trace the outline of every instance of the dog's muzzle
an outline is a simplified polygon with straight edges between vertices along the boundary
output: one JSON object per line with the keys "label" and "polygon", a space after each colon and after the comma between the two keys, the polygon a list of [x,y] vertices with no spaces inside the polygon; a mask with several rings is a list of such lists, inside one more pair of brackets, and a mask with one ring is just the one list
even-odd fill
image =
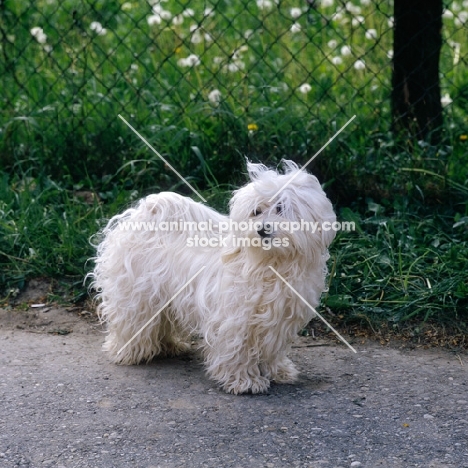
{"label": "dog's muzzle", "polygon": [[274,224],[266,222],[268,223],[264,223],[262,228],[256,231],[262,238],[268,238],[272,237],[273,231],[273,225]]}

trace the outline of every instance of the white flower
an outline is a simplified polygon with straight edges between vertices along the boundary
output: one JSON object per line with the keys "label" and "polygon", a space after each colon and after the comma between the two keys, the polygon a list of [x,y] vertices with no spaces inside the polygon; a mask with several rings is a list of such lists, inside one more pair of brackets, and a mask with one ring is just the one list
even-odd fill
{"label": "white flower", "polygon": [[366,66],[364,61],[359,59],[353,65],[356,70],[361,70],[365,69]]}
{"label": "white flower", "polygon": [[107,31],[99,22],[95,21],[90,24],[90,29],[94,31],[95,31],[96,34],[100,35],[104,35],[108,32]]}
{"label": "white flower", "polygon": [[133,6],[130,2],[126,2],[122,4],[121,9],[125,11],[131,10]]}
{"label": "white flower", "polygon": [[255,32],[251,29],[247,29],[244,34],[244,38],[248,40],[254,33]]}
{"label": "white flower", "polygon": [[184,20],[184,16],[180,14],[173,17],[172,22],[175,25],[179,25],[183,24]]}
{"label": "white flower", "polygon": [[341,57],[337,56],[331,59],[331,62],[335,65],[341,65],[343,63],[343,59]]}
{"label": "white flower", "polygon": [[468,12],[464,11],[462,11],[458,13],[458,14],[455,18],[454,22],[457,27],[461,27],[465,25],[468,21]]}
{"label": "white flower", "polygon": [[352,14],[357,15],[359,15],[361,12],[361,8],[358,6],[357,6],[350,2],[347,2],[345,6],[346,10]]}
{"label": "white flower", "polygon": [[130,65],[130,69],[134,71],[138,70],[139,69],[139,65],[135,63],[134,63]]}
{"label": "white flower", "polygon": [[158,14],[160,15],[162,19],[168,20],[172,18],[172,14],[168,10],[164,10],[164,8],[160,5],[157,5],[153,6],[152,10],[154,14]]}
{"label": "white flower", "polygon": [[[154,5],[152,9],[154,16],[159,16],[161,21],[162,20],[169,21],[172,17],[172,15],[170,11],[166,10],[163,9],[161,5],[157,4],[158,5]],[[160,20],[158,24],[160,24]]]}
{"label": "white flower", "polygon": [[295,7],[294,7],[290,9],[290,13],[292,17],[292,18],[296,19],[300,17],[302,15],[302,11],[301,8]]}
{"label": "white flower", "polygon": [[271,9],[273,5],[273,4],[271,0],[257,0],[256,3],[258,8],[262,10],[267,9]]}
{"label": "white flower", "polygon": [[387,53],[387,57],[390,59],[392,59],[394,54],[394,53],[393,49],[390,49]]}
{"label": "white flower", "polygon": [[191,38],[191,42],[195,44],[198,44],[202,42],[203,41],[203,37],[200,32],[201,31],[197,30],[195,31],[194,31]]}
{"label": "white flower", "polygon": [[196,55],[192,54],[188,56],[189,57],[179,59],[177,63],[178,63],[179,66],[184,67],[192,67],[197,66],[201,64],[200,58]]}
{"label": "white flower", "polygon": [[365,19],[363,16],[359,15],[358,15],[352,19],[352,26],[354,27],[358,27],[359,25],[364,23]]}
{"label": "white flower", "polygon": [[163,7],[157,2],[155,2],[154,6],[152,8],[153,13],[156,14],[160,14],[160,13],[163,9]]}
{"label": "white flower", "polygon": [[360,2],[362,6],[366,6],[370,5],[371,1],[372,0],[360,0]]}
{"label": "white flower", "polygon": [[214,104],[218,104],[220,101],[222,97],[222,96],[221,92],[217,89],[213,89],[208,95],[208,100]]}
{"label": "white flower", "polygon": [[459,63],[460,57],[461,43],[459,43],[452,41],[448,41],[448,43],[452,48],[453,46],[454,52],[453,65],[457,65]]}
{"label": "white flower", "polygon": [[306,83],[303,83],[298,89],[302,94],[306,94],[310,92],[312,88],[310,84]]}
{"label": "white flower", "polygon": [[42,28],[38,27],[33,27],[30,31],[31,35],[41,44],[42,44],[46,43],[47,39],[47,35],[44,33]]}
{"label": "white flower", "polygon": [[[340,11],[338,11],[332,15],[331,20],[334,21],[338,22],[342,21],[343,17],[343,14],[340,9]],[[347,18],[346,17],[344,21],[343,19],[343,23],[344,25],[347,21]]]}
{"label": "white flower", "polygon": [[47,35],[43,33],[42,34],[38,34],[36,37],[36,40],[41,44],[45,44],[47,40]]}
{"label": "white flower", "polygon": [[324,8],[330,7],[334,5],[334,0],[321,0],[321,6]]}
{"label": "white flower", "polygon": [[333,40],[330,40],[327,44],[329,48],[334,49],[337,47],[337,41],[335,39],[331,39]]}
{"label": "white flower", "polygon": [[162,20],[160,15],[152,15],[148,17],[147,20],[148,25],[153,26],[151,25],[157,24],[161,24]]}
{"label": "white flower", "polygon": [[351,55],[351,47],[346,45],[344,46],[342,46],[340,50],[342,56],[347,56]]}
{"label": "white flower", "polygon": [[390,16],[387,21],[388,26],[389,28],[393,28],[394,26],[394,17],[392,16]]}
{"label": "white flower", "polygon": [[187,58],[186,61],[187,59],[188,66],[196,66],[200,65],[201,62],[199,57],[198,56],[194,54],[190,54]]}
{"label": "white flower", "polygon": [[368,29],[365,34],[366,39],[373,40],[377,39],[377,33],[376,29]]}
{"label": "white flower", "polygon": [[39,27],[32,27],[30,31],[31,35],[35,37],[40,34],[43,34],[43,29]]}
{"label": "white flower", "polygon": [[441,98],[441,102],[442,106],[446,107],[446,106],[450,105],[453,101],[448,93],[447,93]]}
{"label": "white flower", "polygon": [[208,33],[203,34],[201,30],[199,29],[197,25],[191,25],[190,28],[191,34],[192,32],[191,42],[195,44],[203,43],[203,39],[207,42],[212,42],[213,40],[212,36]]}
{"label": "white flower", "polygon": [[206,8],[205,9],[203,14],[205,18],[206,17],[213,16],[214,14],[214,8],[212,7],[208,7]]}
{"label": "white flower", "polygon": [[450,19],[454,17],[454,15],[452,11],[448,9],[446,9],[443,13],[443,18],[448,19]]}
{"label": "white flower", "polygon": [[293,33],[297,33],[301,31],[301,25],[298,23],[296,22],[291,26],[290,31]]}
{"label": "white flower", "polygon": [[183,16],[188,17],[193,17],[195,14],[194,10],[190,8],[186,8],[182,13]]}
{"label": "white flower", "polygon": [[228,71],[233,72],[233,73],[239,71],[243,70],[245,67],[245,63],[239,60],[235,60],[227,65],[227,67]]}
{"label": "white flower", "polygon": [[235,60],[233,61],[241,59],[243,53],[248,51],[248,46],[244,44],[240,48],[235,50],[232,55],[232,59]]}

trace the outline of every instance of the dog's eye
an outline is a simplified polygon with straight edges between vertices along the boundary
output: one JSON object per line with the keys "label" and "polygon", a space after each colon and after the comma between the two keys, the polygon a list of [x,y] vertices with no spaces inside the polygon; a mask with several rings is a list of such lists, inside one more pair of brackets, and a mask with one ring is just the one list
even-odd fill
{"label": "dog's eye", "polygon": [[257,216],[261,214],[262,214],[262,210],[260,208],[256,208],[258,209],[255,209],[252,213],[253,216]]}
{"label": "dog's eye", "polygon": [[276,205],[276,213],[278,214],[282,214],[283,210],[283,205],[281,203],[278,203],[277,207]]}

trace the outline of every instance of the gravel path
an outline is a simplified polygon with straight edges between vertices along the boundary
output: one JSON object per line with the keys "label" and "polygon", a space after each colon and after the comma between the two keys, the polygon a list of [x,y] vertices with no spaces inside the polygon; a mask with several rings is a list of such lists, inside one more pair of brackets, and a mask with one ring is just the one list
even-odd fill
{"label": "gravel path", "polygon": [[357,356],[344,346],[305,338],[300,338],[291,356],[303,373],[297,385],[274,385],[266,396],[233,396],[222,393],[204,375],[199,355],[195,353],[182,358],[155,361],[151,365],[123,367],[110,364],[100,349],[103,339],[101,327],[59,309],[35,312],[24,320],[24,313],[0,311],[0,467],[178,467],[310,467],[316,468],[381,467],[468,468],[468,357],[440,350],[400,350],[371,343],[353,342],[358,351]]}

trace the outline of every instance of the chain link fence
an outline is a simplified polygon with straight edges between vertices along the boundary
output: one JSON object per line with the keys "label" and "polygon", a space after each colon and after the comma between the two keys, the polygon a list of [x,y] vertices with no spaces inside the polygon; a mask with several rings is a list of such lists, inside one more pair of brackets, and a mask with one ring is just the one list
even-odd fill
{"label": "chain link fence", "polygon": [[[384,0],[221,0],[127,1],[89,0],[42,0],[32,1],[0,0],[0,84],[0,157],[3,166],[12,168],[20,161],[43,161],[53,174],[70,176],[74,181],[84,176],[91,165],[103,174],[111,174],[134,158],[139,147],[134,137],[118,118],[118,113],[126,118],[160,149],[190,160],[202,160],[210,150],[222,167],[224,156],[243,140],[243,147],[261,153],[260,145],[271,152],[303,154],[316,138],[320,143],[354,114],[358,114],[358,125],[367,132],[386,132],[390,126],[390,108],[393,12],[392,2]],[[450,3],[444,11],[444,44],[440,63],[442,94],[448,120],[453,125],[466,121],[468,89],[466,26],[468,21],[468,4],[467,0]],[[252,141],[252,134],[263,135],[263,146]]]}

